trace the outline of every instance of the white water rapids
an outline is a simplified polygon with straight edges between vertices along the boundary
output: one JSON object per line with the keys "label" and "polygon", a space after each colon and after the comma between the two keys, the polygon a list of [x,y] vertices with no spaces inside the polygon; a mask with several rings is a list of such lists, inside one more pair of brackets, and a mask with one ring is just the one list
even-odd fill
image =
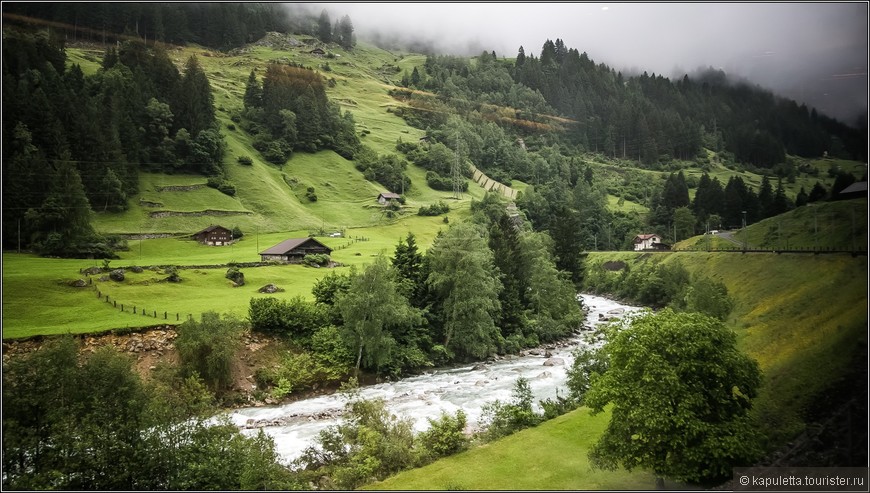
{"label": "white water rapids", "polygon": [[[453,414],[460,409],[465,412],[470,428],[477,428],[483,405],[498,399],[504,402],[509,402],[516,379],[521,376],[529,380],[536,407],[538,401],[556,397],[557,388],[562,396],[567,396],[566,371],[573,362],[572,352],[575,348],[585,345],[600,345],[601,341],[588,342],[585,337],[599,322],[601,318],[617,318],[641,308],[627,306],[605,298],[585,294],[580,295],[587,310],[585,330],[557,347],[549,349],[550,356],[546,358],[543,348],[525,356],[507,356],[500,360],[459,367],[431,370],[419,375],[391,382],[362,387],[359,396],[364,399],[383,398],[389,411],[399,417],[410,417],[417,432],[424,431],[429,425],[427,418],[437,419],[442,412]],[[303,450],[314,443],[320,431],[339,422],[347,400],[346,396],[336,393],[277,406],[241,408],[230,413],[231,422],[243,428],[244,434],[255,435],[260,427],[274,439],[277,452],[283,462],[288,464],[302,454]],[[564,363],[544,367],[544,362],[551,358],[560,358]]]}

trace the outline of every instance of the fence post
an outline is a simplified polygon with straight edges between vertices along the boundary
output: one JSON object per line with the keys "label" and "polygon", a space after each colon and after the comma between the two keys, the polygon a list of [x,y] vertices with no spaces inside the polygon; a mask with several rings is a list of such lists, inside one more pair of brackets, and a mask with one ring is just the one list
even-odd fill
{"label": "fence post", "polygon": [[134,314],[138,313],[136,311],[136,306],[134,306],[133,308],[133,312]]}
{"label": "fence post", "polygon": [[157,313],[155,309],[154,314],[154,318],[157,318]]}
{"label": "fence post", "polygon": [[106,295],[106,301],[108,304],[109,300],[109,295]]}
{"label": "fence post", "polygon": [[167,317],[167,312],[164,312],[164,318],[166,321]]}
{"label": "fence post", "polygon": [[122,304],[121,307],[121,311],[124,312],[124,304]]}
{"label": "fence post", "polygon": [[180,319],[180,317],[178,313],[176,313],[176,321],[179,321]]}
{"label": "fence post", "polygon": [[114,300],[113,303],[114,307],[117,308],[117,300]]}

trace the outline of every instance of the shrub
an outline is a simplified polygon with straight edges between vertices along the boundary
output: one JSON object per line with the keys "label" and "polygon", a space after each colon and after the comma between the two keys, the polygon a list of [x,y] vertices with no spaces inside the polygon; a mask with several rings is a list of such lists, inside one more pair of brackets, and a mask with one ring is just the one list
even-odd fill
{"label": "shrub", "polygon": [[417,442],[420,452],[417,465],[421,466],[431,461],[463,451],[468,447],[469,440],[464,433],[467,422],[465,413],[460,408],[453,417],[444,411],[436,421],[429,417],[430,428],[418,435]]}
{"label": "shrub", "polygon": [[232,238],[235,239],[239,239],[243,237],[244,235],[243,231],[237,226],[234,226],[232,230]]}
{"label": "shrub", "polygon": [[175,342],[181,361],[183,372],[187,375],[198,374],[212,390],[217,391],[227,389],[231,383],[231,368],[235,353],[241,342],[242,324],[240,320],[227,315],[222,318],[217,312],[210,311],[202,314],[200,323],[190,319],[178,327],[178,335]]}
{"label": "shrub", "polygon": [[308,254],[304,256],[303,261],[304,264],[314,267],[321,267],[325,266],[329,264],[330,259],[329,255],[325,254]]}
{"label": "shrub", "polygon": [[249,319],[251,323],[252,330],[267,333],[294,336],[306,336],[328,323],[325,311],[313,303],[305,301],[301,296],[297,296],[288,301],[279,300],[271,297],[261,298],[251,298],[249,308]]}
{"label": "shrub", "polygon": [[316,195],[314,187],[308,187],[306,191],[306,197],[309,201],[314,202],[318,201],[317,200],[317,195]]}
{"label": "shrub", "polygon": [[245,155],[243,156],[239,156],[237,159],[238,163],[243,165],[247,165],[249,166],[253,164],[253,159],[249,156]]}
{"label": "shrub", "polygon": [[482,409],[481,422],[485,423],[486,428],[482,435],[485,440],[491,441],[511,434],[522,429],[534,426],[541,421],[541,417],[534,413],[532,406],[533,397],[529,383],[523,376],[516,381],[512,395],[512,401],[508,403],[503,403],[498,400],[484,405]]}
{"label": "shrub", "polygon": [[418,211],[418,215],[423,216],[437,216],[446,213],[450,211],[449,205],[443,202],[444,201],[440,201],[436,204],[432,204],[429,206],[421,206]]}

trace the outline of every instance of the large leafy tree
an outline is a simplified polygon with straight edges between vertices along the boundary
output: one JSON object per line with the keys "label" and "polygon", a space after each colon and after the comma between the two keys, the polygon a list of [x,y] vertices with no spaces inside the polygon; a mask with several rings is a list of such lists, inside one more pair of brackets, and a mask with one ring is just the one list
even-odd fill
{"label": "large leafy tree", "polygon": [[500,307],[498,298],[502,285],[498,279],[492,253],[488,246],[485,232],[480,226],[468,223],[462,223],[451,227],[446,233],[437,238],[427,255],[430,271],[427,282],[439,298],[439,307],[443,318],[444,348],[464,356],[484,357],[496,350],[500,341],[500,333],[494,322]]}
{"label": "large leafy tree", "polygon": [[756,362],[738,350],[734,333],[718,320],[696,313],[679,313],[666,309],[656,314],[648,312],[609,329],[608,341],[602,349],[610,367],[603,375],[593,378],[591,387],[584,399],[595,414],[611,403],[612,416],[608,427],[590,452],[590,460],[598,467],[612,469],[620,465],[629,470],[639,467],[652,470],[657,476],[693,482],[721,479],[730,476],[733,466],[752,464],[760,452],[757,432],[753,429],[747,414],[761,382],[761,372]]}
{"label": "large leafy tree", "polygon": [[396,343],[389,329],[393,326],[411,324],[419,319],[417,312],[410,307],[407,300],[398,292],[394,271],[385,257],[380,256],[362,272],[351,272],[347,290],[337,295],[335,306],[344,321],[341,331],[342,335],[348,346],[356,353],[356,367],[357,373],[363,364],[371,368],[377,368],[386,364]]}

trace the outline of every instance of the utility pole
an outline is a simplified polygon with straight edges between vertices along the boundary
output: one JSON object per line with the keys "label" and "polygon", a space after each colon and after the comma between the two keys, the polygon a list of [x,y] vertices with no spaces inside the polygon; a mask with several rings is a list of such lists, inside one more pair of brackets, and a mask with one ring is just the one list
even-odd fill
{"label": "utility pole", "polygon": [[745,229],[746,227],[746,212],[745,210],[740,212],[742,212],[742,227],[741,232],[743,239],[743,251],[745,252],[747,248],[746,233]]}
{"label": "utility pole", "polygon": [[814,249],[818,251],[818,240],[817,213],[817,207],[814,206],[813,210],[814,212]]}
{"label": "utility pole", "polygon": [[462,199],[462,174],[460,168],[460,154],[458,132],[455,135],[455,143],[454,162],[451,170],[453,190],[453,199]]}

